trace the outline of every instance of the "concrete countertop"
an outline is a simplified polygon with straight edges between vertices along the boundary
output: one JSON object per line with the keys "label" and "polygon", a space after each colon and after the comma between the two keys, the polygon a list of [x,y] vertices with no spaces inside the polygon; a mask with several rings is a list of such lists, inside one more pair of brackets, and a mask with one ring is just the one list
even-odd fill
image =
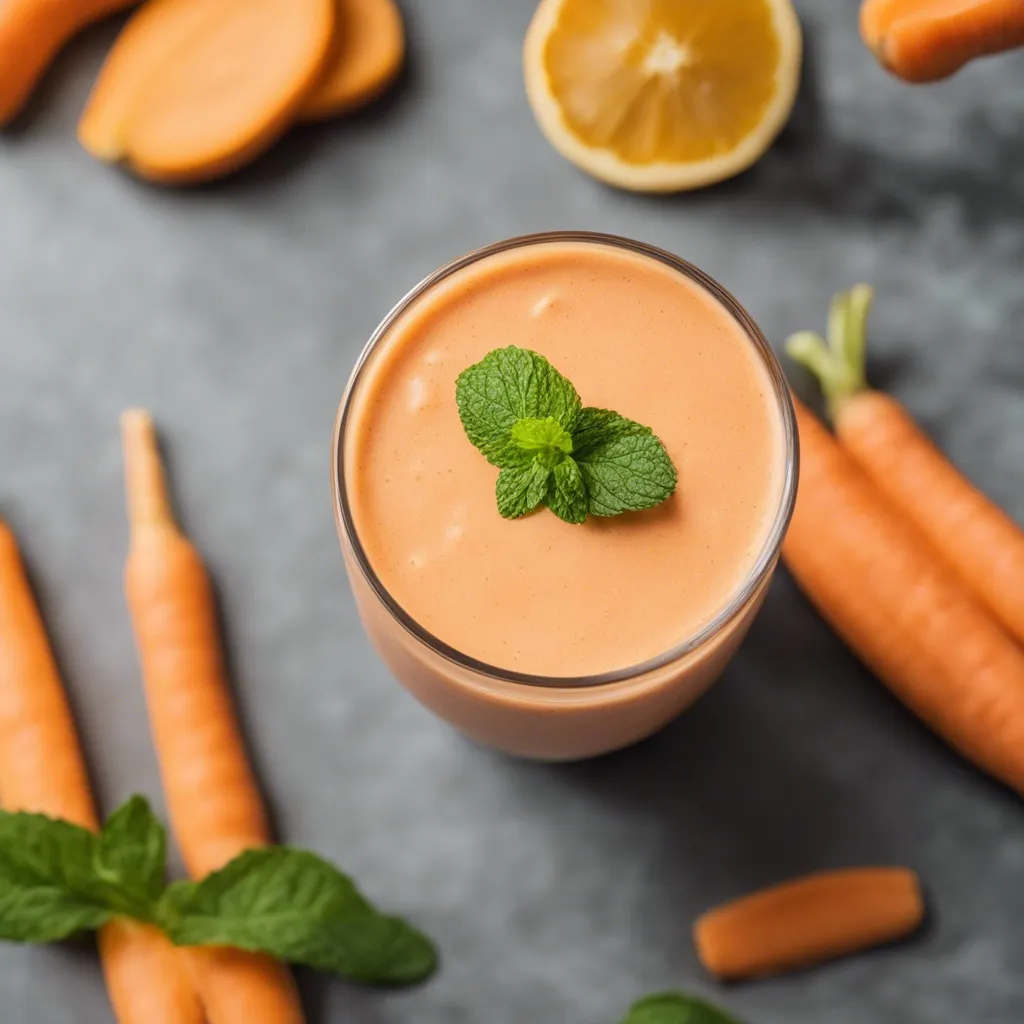
{"label": "concrete countertop", "polygon": [[[830,1024],[1017,1024],[1024,1015],[1024,806],[945,749],[852,658],[780,572],[759,622],[722,682],[666,732],[630,751],[579,766],[548,767],[516,762],[471,746],[415,704],[389,677],[360,630],[337,550],[328,483],[330,425],[348,372],[369,333],[397,297],[440,262],[498,237],[564,226],[633,235],[692,259],[734,291],[777,345],[791,329],[822,325],[830,293],[863,279],[879,289],[872,330],[874,380],[898,394],[964,470],[1021,521],[1024,507],[1024,54],[979,63],[937,87],[909,88],[882,74],[856,38],[856,1],[800,2],[808,49],[802,93],[790,128],[756,169],[715,189],[667,199],[612,192],[569,167],[540,136],[523,95],[519,50],[533,1],[406,0],[411,62],[401,86],[363,115],[299,131],[250,169],[213,188],[154,190],[90,159],[76,145],[73,126],[117,21],[90,31],[66,51],[16,130],[0,137],[0,507],[23,541],[79,717],[98,794],[107,811],[136,790],[161,800],[120,582],[126,538],[116,417],[128,403],[151,406],[165,434],[183,518],[210,562],[222,595],[232,666],[251,746],[282,837],[341,862],[381,902],[412,917],[440,941],[445,969],[426,988],[396,995],[304,976],[311,1024],[614,1024],[634,997],[671,986],[706,992],[752,1024],[826,1021]],[[688,935],[693,917],[714,902],[803,871],[865,862],[911,864],[926,879],[933,918],[920,939],[785,979],[722,990],[699,970]],[[5,1024],[100,1024],[111,1020],[96,961],[88,947],[37,950],[0,946],[0,1014]]]}

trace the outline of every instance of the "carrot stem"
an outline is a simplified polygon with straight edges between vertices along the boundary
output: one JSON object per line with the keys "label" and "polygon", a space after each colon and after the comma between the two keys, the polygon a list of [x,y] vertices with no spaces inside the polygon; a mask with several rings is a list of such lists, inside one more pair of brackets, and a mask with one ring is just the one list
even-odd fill
{"label": "carrot stem", "polygon": [[867,285],[861,283],[848,292],[839,293],[833,298],[828,317],[827,340],[815,332],[805,331],[794,334],[786,341],[786,350],[790,357],[810,371],[818,381],[829,404],[830,416],[835,419],[840,406],[848,399],[866,390],[866,343],[867,321],[873,298],[873,290]]}

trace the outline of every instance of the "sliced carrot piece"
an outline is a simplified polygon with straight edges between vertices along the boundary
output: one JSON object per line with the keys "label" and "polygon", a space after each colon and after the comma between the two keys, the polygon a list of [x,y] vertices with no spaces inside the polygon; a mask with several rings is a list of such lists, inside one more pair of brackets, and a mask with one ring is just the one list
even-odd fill
{"label": "sliced carrot piece", "polygon": [[363,105],[380,95],[397,76],[403,64],[405,55],[405,36],[402,16],[394,0],[336,0],[336,37],[334,47],[326,69],[301,109],[301,117],[306,120],[317,120],[332,117]]}
{"label": "sliced carrot piece", "polygon": [[182,45],[142,83],[125,127],[124,148],[128,163],[140,176],[160,183],[194,183],[213,179],[239,168],[269,147],[288,127],[323,68],[334,37],[334,0],[217,0],[216,15]]}
{"label": "sliced carrot piece", "polygon": [[173,57],[176,51],[217,15],[218,6],[210,0],[150,0],[128,21],[107,57],[78,125],[78,138],[82,146],[97,159],[112,162],[123,159],[125,128],[143,84]]}
{"label": "sliced carrot piece", "polygon": [[713,974],[730,979],[768,975],[805,967],[903,937],[919,928],[925,912],[917,875],[903,868],[862,868],[815,874],[754,893],[718,907],[699,918],[693,932],[700,961]]}

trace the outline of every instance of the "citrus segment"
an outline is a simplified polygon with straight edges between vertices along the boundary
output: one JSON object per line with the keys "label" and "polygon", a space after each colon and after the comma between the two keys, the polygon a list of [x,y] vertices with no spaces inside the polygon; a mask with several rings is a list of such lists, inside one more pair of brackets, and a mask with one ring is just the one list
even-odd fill
{"label": "citrus segment", "polygon": [[528,95],[543,132],[562,154],[599,178],[626,188],[668,191],[695,187],[730,176],[750,165],[769,145],[789,116],[798,84],[801,43],[799,26],[789,0],[543,0],[531,25],[523,54]]}

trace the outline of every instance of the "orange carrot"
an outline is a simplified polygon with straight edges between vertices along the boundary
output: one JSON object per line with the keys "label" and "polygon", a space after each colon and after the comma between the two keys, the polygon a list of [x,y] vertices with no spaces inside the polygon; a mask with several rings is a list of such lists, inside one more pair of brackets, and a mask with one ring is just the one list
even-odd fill
{"label": "orange carrot", "polygon": [[21,111],[41,77],[68,39],[89,24],[133,4],[139,0],[4,0],[0,5],[0,126],[5,125]]}
{"label": "orange carrot", "polygon": [[[116,145],[95,145],[95,151],[106,159],[123,158],[141,177],[165,184],[185,184],[206,181],[232,172],[260,154],[288,129],[325,65],[333,41],[335,0],[215,0],[210,18],[200,18],[200,28],[195,29],[196,10],[190,0],[165,3],[154,17],[153,30],[182,41],[171,49],[151,45],[152,33],[134,32],[126,36],[124,48],[139,46],[138,54],[120,54],[117,62],[135,69],[121,78],[126,93],[111,103],[127,113],[116,134]],[[144,66],[152,54],[158,55],[147,73]]]}
{"label": "orange carrot", "polygon": [[798,879],[731,901],[701,916],[694,926],[694,938],[701,963],[711,972],[724,979],[765,976],[803,968],[901,938],[915,931],[923,921],[924,909],[919,882],[913,871],[897,868],[860,868],[821,873]]}
{"label": "orange carrot", "polygon": [[836,296],[829,322],[829,341],[808,331],[791,337],[788,346],[791,355],[814,371],[828,397],[830,414],[841,444],[857,461],[881,492],[926,535],[929,541],[1005,627],[1024,642],[1024,530],[963,476],[925,435],[896,400],[867,386],[865,379],[866,323],[872,296],[871,289],[861,284],[850,292]]}
{"label": "orange carrot", "polygon": [[[96,831],[98,822],[73,719],[43,625],[28,584],[13,534],[0,522],[0,795],[5,809],[43,813]],[[202,1024],[204,1018],[183,957],[158,930],[119,918],[101,929],[99,943],[111,1001],[120,1024]]]}
{"label": "orange carrot", "polygon": [[[131,543],[126,570],[126,589],[143,672],[150,718],[173,830],[191,875],[202,878],[245,850],[267,844],[271,840],[266,814],[242,741],[225,674],[213,594],[201,557],[179,528],[173,516],[151,417],[143,410],[131,410],[122,419]],[[226,958],[231,970],[218,966],[218,950],[190,950],[200,983],[200,991],[212,1024],[301,1024],[302,1011],[290,972],[267,957],[238,953]]]}
{"label": "orange carrot", "polygon": [[114,163],[124,158],[126,129],[140,90],[155,70],[173,57],[176,51],[217,15],[217,4],[208,0],[149,0],[130,18],[107,56],[78,125],[78,139],[82,146],[97,159]]}
{"label": "orange carrot", "polygon": [[946,78],[971,60],[1024,45],[1024,4],[1019,0],[864,0],[860,13],[861,37],[885,68],[906,81],[920,83]]}
{"label": "orange carrot", "polygon": [[394,0],[336,0],[336,23],[335,42],[327,66],[302,107],[299,115],[306,120],[319,120],[350,111],[369,102],[379,96],[395,78],[401,69],[405,54],[405,37],[402,16]]}
{"label": "orange carrot", "polygon": [[830,624],[901,700],[967,758],[1024,795],[1024,654],[931,547],[922,534],[890,504],[811,412],[796,400],[801,450],[801,476],[794,516],[783,549],[783,557],[794,578]]}

